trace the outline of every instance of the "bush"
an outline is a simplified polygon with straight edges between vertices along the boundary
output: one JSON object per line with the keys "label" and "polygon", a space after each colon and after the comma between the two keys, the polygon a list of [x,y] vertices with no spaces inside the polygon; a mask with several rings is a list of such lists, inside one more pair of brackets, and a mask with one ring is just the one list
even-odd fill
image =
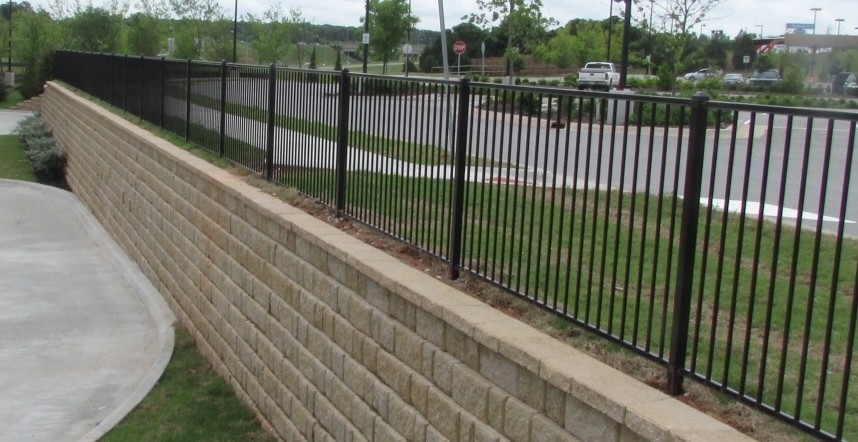
{"label": "bush", "polygon": [[12,132],[20,138],[25,150],[24,154],[28,162],[33,168],[38,177],[42,180],[50,181],[61,179],[64,175],[66,160],[65,150],[54,139],[50,130],[43,122],[39,116],[32,116],[21,121]]}
{"label": "bush", "polygon": [[0,75],[0,102],[2,102],[6,101],[7,97],[7,90],[5,84],[5,80],[3,75]]}

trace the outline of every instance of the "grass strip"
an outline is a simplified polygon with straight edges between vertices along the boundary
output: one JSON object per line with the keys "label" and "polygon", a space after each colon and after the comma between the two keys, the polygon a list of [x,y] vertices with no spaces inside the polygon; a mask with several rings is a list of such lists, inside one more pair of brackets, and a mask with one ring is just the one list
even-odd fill
{"label": "grass strip", "polygon": [[37,182],[36,175],[24,156],[24,148],[17,135],[0,135],[0,178],[32,182]]}
{"label": "grass strip", "polygon": [[262,429],[250,410],[238,400],[230,386],[213,370],[208,362],[197,350],[193,339],[185,328],[176,327],[176,341],[172,357],[161,378],[146,398],[115,427],[102,438],[103,442],[118,441],[272,441],[277,440]]}

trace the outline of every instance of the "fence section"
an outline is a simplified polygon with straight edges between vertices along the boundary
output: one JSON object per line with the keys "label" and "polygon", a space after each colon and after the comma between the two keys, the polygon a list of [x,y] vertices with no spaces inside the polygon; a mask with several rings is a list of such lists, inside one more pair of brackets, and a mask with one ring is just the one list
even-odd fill
{"label": "fence section", "polygon": [[827,440],[858,439],[858,423],[853,419],[858,405],[854,351],[858,296],[858,185],[854,179],[857,113],[711,102],[702,94],[689,99],[378,76],[267,67],[59,52],[54,73],[61,79],[277,183],[291,186],[347,216],[448,261],[452,278],[465,270],[613,341],[665,367],[664,387],[673,394],[681,392],[683,377],[699,381]]}

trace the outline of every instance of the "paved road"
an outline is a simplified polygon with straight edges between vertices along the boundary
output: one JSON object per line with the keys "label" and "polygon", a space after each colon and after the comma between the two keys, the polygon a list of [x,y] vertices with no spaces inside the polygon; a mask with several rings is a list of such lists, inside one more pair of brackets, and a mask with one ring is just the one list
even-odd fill
{"label": "paved road", "polygon": [[[822,216],[821,229],[835,233],[842,217],[846,236],[858,237],[858,204],[848,201],[843,209],[844,193],[853,201],[858,193],[858,177],[851,177],[846,185],[847,171],[854,168],[858,158],[847,164],[848,139],[853,122],[841,120],[833,123],[830,133],[826,121],[794,117],[789,128],[787,116],[762,113],[739,112],[734,126],[708,131],[701,202],[739,212],[743,208],[747,215],[777,215],[781,210],[786,223],[802,222],[803,226],[814,228]],[[547,182],[582,187],[613,188],[657,194],[682,194],[687,130],[614,126],[584,123],[561,130],[550,130],[546,120],[520,118],[475,108],[471,118],[470,147],[474,156],[528,170],[517,175],[545,177]],[[444,135],[455,111],[444,93],[412,96],[353,96],[350,126],[352,130],[389,138],[442,147],[453,145]],[[329,124],[336,123],[325,119],[337,112],[338,99],[320,97],[319,90],[336,86],[283,81],[276,87],[283,92],[277,113],[292,117]],[[267,85],[263,80],[243,79],[228,84],[227,97],[229,101],[260,109],[266,108]],[[277,155],[293,164],[334,156],[318,154],[333,149],[329,141],[302,136],[303,152],[312,152],[311,157],[280,153],[290,148],[285,141],[277,141]],[[407,171],[415,175],[447,177],[436,169],[413,165],[391,164],[392,160],[378,157],[375,170]],[[230,135],[246,140],[264,133],[263,122],[228,124]],[[194,92],[218,98],[220,92],[213,82],[197,82]],[[483,181],[497,179],[492,170],[474,168],[470,170],[471,180]],[[353,168],[370,167],[373,163],[353,163]],[[216,111],[198,109],[197,116]],[[585,147],[566,150],[567,145]],[[278,136],[277,140],[289,140],[288,136]],[[829,132],[831,149],[827,150]]]}
{"label": "paved road", "polygon": [[0,179],[0,351],[0,441],[95,441],[119,421],[145,396],[161,375],[172,353],[174,317],[160,295],[72,193],[36,184]]}

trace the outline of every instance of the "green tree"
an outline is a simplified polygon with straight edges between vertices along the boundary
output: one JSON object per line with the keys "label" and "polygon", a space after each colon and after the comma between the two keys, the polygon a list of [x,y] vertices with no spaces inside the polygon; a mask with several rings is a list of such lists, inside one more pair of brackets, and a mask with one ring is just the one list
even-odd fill
{"label": "green tree", "polygon": [[104,8],[88,6],[79,11],[67,21],[66,25],[73,47],[83,51],[100,52],[117,52],[119,49],[122,15],[114,13]]}
{"label": "green tree", "polygon": [[[206,42],[213,36],[218,39],[228,39],[231,43],[232,37],[227,29],[221,29],[225,26],[213,26],[221,22],[226,22],[224,13],[219,3],[215,0],[169,0],[172,11],[179,20],[173,31],[176,39],[176,51],[175,56],[182,58],[195,58],[203,56]],[[222,35],[226,31],[226,36]]]}
{"label": "green tree", "polygon": [[541,0],[476,0],[479,12],[462,18],[485,29],[490,27],[503,28],[502,32],[506,34],[506,47],[504,53],[508,60],[509,71],[516,60],[520,60],[521,54],[530,54],[536,46],[543,41],[547,32],[547,28],[556,24],[555,19],[544,17],[541,12],[542,4]]}
{"label": "green tree", "polygon": [[748,56],[750,61],[749,65],[753,64],[756,60],[757,54],[753,43],[753,39],[751,35],[746,33],[741,33],[734,40],[733,45],[732,66],[737,69],[745,69],[744,57]]}
{"label": "green tree", "polygon": [[575,33],[574,35],[565,27],[557,31],[556,35],[546,43],[538,46],[534,52],[535,56],[541,60],[555,65],[561,68],[568,68],[574,66],[582,66],[587,62],[602,59],[606,50],[606,42],[601,24],[594,21],[589,21],[585,23],[579,23],[574,27]]}
{"label": "green tree", "polygon": [[337,71],[341,71],[342,69],[341,52],[341,48],[337,50],[336,59],[334,69]]}
{"label": "green tree", "polygon": [[141,12],[138,12],[133,14],[126,19],[126,24],[128,28],[127,41],[129,51],[134,54],[138,55],[153,56],[158,54],[162,46],[161,40],[162,36],[162,21],[155,17]]}
{"label": "green tree", "polygon": [[[667,41],[667,49],[671,54],[671,68],[674,75],[694,64],[695,60],[689,60],[688,55],[694,52],[695,48],[693,43],[698,39],[693,38],[695,27],[702,22],[709,12],[725,0],[666,0],[657,6],[659,18],[665,30],[665,34],[669,37]],[[701,62],[697,58],[696,63]]]}
{"label": "green tree", "polygon": [[397,56],[409,30],[418,22],[418,18],[411,14],[409,5],[406,0],[371,0],[369,17],[370,25],[370,50],[373,57],[382,61],[383,65],[383,72],[387,74],[387,64]]}
{"label": "green tree", "polygon": [[36,12],[24,11],[13,13],[13,19],[19,24],[13,37],[13,45],[15,49],[15,57],[25,68],[29,75],[25,76],[20,87],[21,94],[26,98],[32,97],[42,92],[43,83],[50,77],[52,65],[50,56],[58,46],[61,39],[61,34],[59,26],[46,11],[40,10]]}
{"label": "green tree", "polygon": [[275,3],[265,10],[262,16],[258,17],[248,14],[245,19],[249,23],[252,41],[251,46],[257,59],[261,63],[279,63],[287,53],[292,33],[296,30],[296,25],[302,21],[300,11],[295,9],[290,10],[288,15],[284,14],[283,8],[279,3]]}

